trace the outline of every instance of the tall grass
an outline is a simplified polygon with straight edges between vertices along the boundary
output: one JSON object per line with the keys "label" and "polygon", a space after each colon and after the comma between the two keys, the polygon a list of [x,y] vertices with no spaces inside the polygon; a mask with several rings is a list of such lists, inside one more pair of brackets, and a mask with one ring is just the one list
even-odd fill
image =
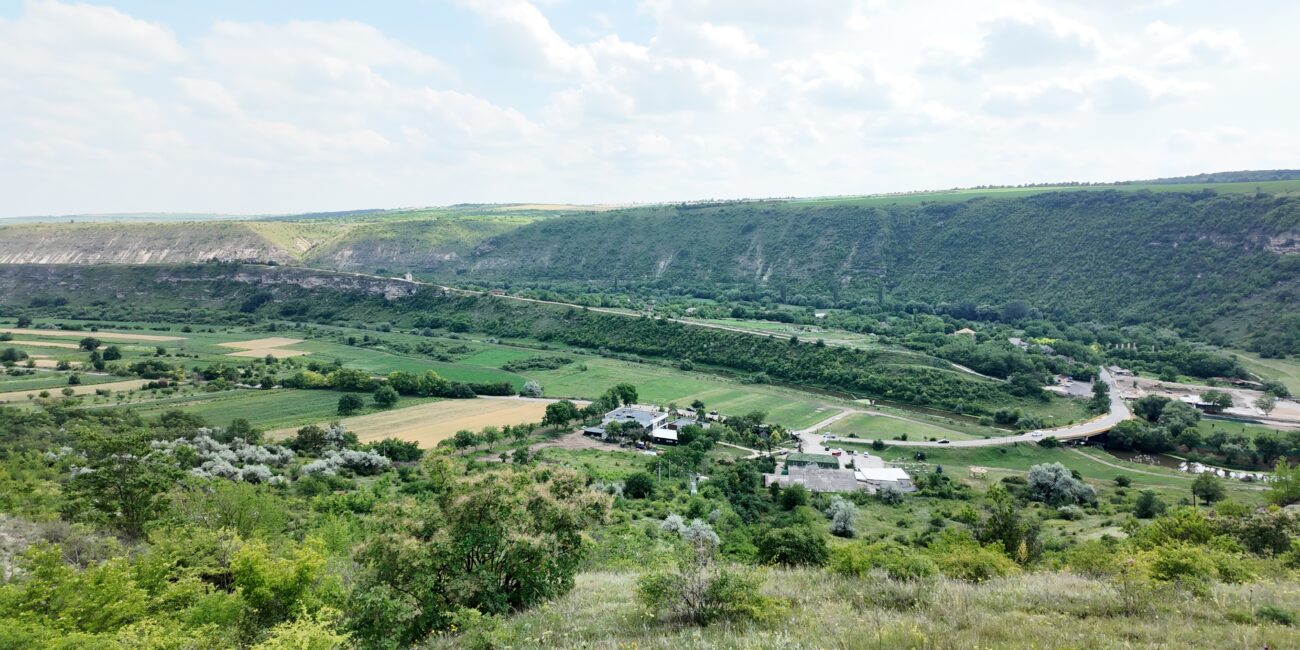
{"label": "tall grass", "polygon": [[[1300,584],[1295,581],[1216,586],[1204,598],[1167,590],[1133,602],[1115,583],[1063,573],[1030,573],[974,584],[945,579],[916,583],[897,582],[881,577],[849,580],[816,570],[770,570],[763,591],[786,605],[767,622],[725,622],[702,628],[659,621],[634,600],[636,574],[596,572],[579,575],[575,590],[564,598],[499,622],[490,635],[497,647],[628,648],[678,650],[694,648],[965,648],[981,650],[1035,648],[1226,648],[1300,648],[1300,628],[1283,625],[1275,611],[1293,615],[1300,606]],[[431,648],[466,647],[467,638],[453,637],[431,640]]]}

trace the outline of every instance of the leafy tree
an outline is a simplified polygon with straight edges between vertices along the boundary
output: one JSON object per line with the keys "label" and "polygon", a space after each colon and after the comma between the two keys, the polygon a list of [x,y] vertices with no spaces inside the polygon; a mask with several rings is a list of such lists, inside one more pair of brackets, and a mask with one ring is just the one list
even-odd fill
{"label": "leafy tree", "polygon": [[1171,400],[1165,397],[1158,395],[1147,395],[1140,398],[1133,403],[1132,407],[1135,414],[1149,422],[1154,423],[1158,421],[1166,405],[1170,404]]}
{"label": "leafy tree", "polygon": [[1254,401],[1254,406],[1267,416],[1273,411],[1276,406],[1277,401],[1277,397],[1270,393],[1264,393]]}
{"label": "leafy tree", "polygon": [[260,442],[262,438],[262,432],[251,425],[250,421],[244,418],[235,418],[231,422],[224,430],[218,438],[224,442],[229,442],[237,439],[249,444],[256,444]]}
{"label": "leafy tree", "polygon": [[793,510],[797,507],[807,505],[810,499],[810,494],[806,487],[796,483],[785,487],[781,490],[780,499],[780,503],[783,509],[788,510]]}
{"label": "leafy tree", "polygon": [[85,465],[66,486],[74,507],[101,519],[130,538],[137,539],[143,536],[150,524],[162,516],[168,509],[167,493],[179,473],[170,461],[152,453],[148,443],[151,437],[147,431],[129,431],[108,435],[89,433],[80,440],[78,445],[86,457]]}
{"label": "leafy tree", "polygon": [[1171,401],[1163,407],[1157,421],[1173,436],[1177,436],[1188,429],[1195,428],[1201,417],[1201,413],[1194,407],[1180,401]]}
{"label": "leafy tree", "polygon": [[838,537],[851,538],[855,536],[855,521],[857,513],[857,508],[853,503],[837,495],[833,497],[826,511],[826,515],[830,520],[830,533]]}
{"label": "leafy tree", "polygon": [[298,429],[294,438],[289,441],[289,447],[301,453],[312,455],[319,455],[327,445],[326,431],[318,425],[307,425]]}
{"label": "leafy tree", "polygon": [[988,494],[992,502],[987,511],[986,515],[977,527],[977,539],[983,544],[997,544],[1006,555],[1020,563],[1026,563],[1039,555],[1041,545],[1039,541],[1039,526],[1035,520],[1026,519],[1021,516],[1020,509],[1011,495],[1002,485],[995,485],[989,489]]}
{"label": "leafy tree", "polygon": [[637,499],[647,499],[653,497],[655,491],[654,478],[646,472],[638,472],[627,477],[624,482],[623,489],[623,495],[628,498]]}
{"label": "leafy tree", "polygon": [[1232,395],[1224,391],[1214,390],[1210,390],[1200,395],[1201,401],[1209,405],[1207,409],[1213,411],[1220,411],[1233,406],[1233,400]]}
{"label": "leafy tree", "polygon": [[338,415],[350,415],[364,408],[364,402],[360,396],[352,393],[348,393],[341,396],[338,401],[337,410]]}
{"label": "leafy tree", "polygon": [[1081,481],[1075,478],[1070,471],[1058,462],[1048,464],[1040,464],[1032,466],[1027,477],[1030,498],[1054,506],[1092,502],[1095,497],[1093,490]]}
{"label": "leafy tree", "polygon": [[534,380],[527,380],[520,391],[520,395],[526,397],[541,398],[544,393],[541,385]]}
{"label": "leafy tree", "polygon": [[19,328],[29,328],[33,325],[33,321],[31,317],[24,315],[17,318],[16,327]]}
{"label": "leafy tree", "polygon": [[1226,496],[1226,491],[1220,479],[1209,473],[1203,473],[1198,475],[1191,485],[1191,491],[1194,497],[1199,499],[1207,505],[1209,505],[1221,500]]}
{"label": "leafy tree", "polygon": [[452,438],[452,443],[455,448],[462,451],[473,447],[480,443],[480,438],[472,431],[463,429],[456,432]]}
{"label": "leafy tree", "polygon": [[382,408],[386,409],[396,405],[399,399],[398,392],[388,385],[383,385],[376,389],[373,396],[376,405]]}
{"label": "leafy tree", "polygon": [[374,524],[376,529],[356,555],[361,571],[347,609],[354,634],[367,647],[413,647],[434,631],[448,628],[456,612],[469,607],[494,616],[526,608],[566,593],[573,588],[574,576],[584,557],[583,530],[603,519],[608,508],[608,498],[586,488],[580,476],[564,470],[549,469],[544,475],[510,471],[452,481],[438,498],[399,502]]}
{"label": "leafy tree", "polygon": [[1286,506],[1300,502],[1300,464],[1289,466],[1285,459],[1278,459],[1269,483],[1269,489],[1266,496],[1271,503],[1281,506]]}
{"label": "leafy tree", "polygon": [[101,341],[93,337],[85,337],[79,341],[79,348],[83,350],[91,351],[95,350],[101,346]]}
{"label": "leafy tree", "polygon": [[778,564],[790,566],[808,565],[819,566],[825,565],[829,558],[829,550],[825,537],[818,531],[806,526],[791,526],[782,528],[770,528],[760,533],[756,541],[759,561],[766,564]]}
{"label": "leafy tree", "polygon": [[543,426],[563,426],[582,416],[576,406],[570,400],[561,400],[547,405],[542,422]]}
{"label": "leafy tree", "polygon": [[1137,518],[1144,519],[1150,519],[1158,516],[1166,510],[1166,505],[1157,495],[1154,491],[1148,490],[1143,490],[1139,495],[1134,507],[1134,514]]}
{"label": "leafy tree", "polygon": [[1104,413],[1109,411],[1110,403],[1110,389],[1107,383],[1099,379],[1092,384],[1092,396],[1088,404],[1089,411],[1096,413]]}

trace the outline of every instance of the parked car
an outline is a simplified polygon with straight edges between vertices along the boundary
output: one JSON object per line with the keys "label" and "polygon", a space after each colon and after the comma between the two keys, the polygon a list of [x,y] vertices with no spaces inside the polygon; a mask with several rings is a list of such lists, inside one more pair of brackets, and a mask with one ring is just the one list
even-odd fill
{"label": "parked car", "polygon": [[843,454],[843,450],[839,449],[835,449],[831,451],[831,455],[837,457],[842,455]]}
{"label": "parked car", "polygon": [[823,436],[824,441],[825,440],[836,440],[838,436],[831,434],[827,434]]}

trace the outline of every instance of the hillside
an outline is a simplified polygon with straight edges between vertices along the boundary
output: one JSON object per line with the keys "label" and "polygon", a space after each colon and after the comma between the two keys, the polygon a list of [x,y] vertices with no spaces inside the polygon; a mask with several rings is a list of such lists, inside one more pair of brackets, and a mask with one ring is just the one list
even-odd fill
{"label": "hillside", "polygon": [[[265,262],[390,275],[411,272],[449,284],[580,287],[584,291],[669,290],[725,299],[766,297],[774,301],[847,307],[874,303],[942,305],[966,313],[1019,301],[1049,317],[1070,322],[1157,323],[1206,337],[1253,344],[1258,351],[1300,351],[1300,325],[1291,306],[1300,268],[1300,197],[1250,191],[1234,172],[1202,179],[1235,191],[1187,190],[1188,185],[1156,184],[1117,189],[1078,188],[1067,191],[1026,188],[987,190],[983,197],[959,201],[923,199],[934,194],[871,198],[666,205],[599,211],[569,206],[478,206],[261,221],[183,223],[39,224],[0,226],[0,264],[177,264],[219,259]],[[1259,181],[1290,186],[1300,180]]]}

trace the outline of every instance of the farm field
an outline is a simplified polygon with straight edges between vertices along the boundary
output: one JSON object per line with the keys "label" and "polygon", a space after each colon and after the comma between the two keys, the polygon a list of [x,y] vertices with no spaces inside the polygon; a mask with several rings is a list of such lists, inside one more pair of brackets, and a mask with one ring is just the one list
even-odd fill
{"label": "farm field", "polygon": [[175,341],[184,340],[185,337],[99,331],[48,330],[42,329],[0,328],[0,332],[7,332],[17,336],[37,336],[74,337],[79,339],[87,337],[93,337],[101,340],[122,341]]}
{"label": "farm field", "polygon": [[[47,372],[39,372],[32,375],[22,375],[18,376],[0,375],[0,392],[7,392],[52,389],[60,389],[68,385],[68,374]],[[121,378],[111,375],[89,374],[80,374],[81,385],[107,384],[121,381]]]}
{"label": "farm field", "polygon": [[[477,431],[489,426],[500,426],[540,422],[549,401],[511,398],[493,398],[481,397],[476,399],[435,401],[408,407],[337,419],[363,442],[392,438],[416,442],[423,448],[429,448],[463,429]],[[274,438],[286,437],[294,432],[292,428],[271,431],[268,436]]]}
{"label": "farm field", "polygon": [[265,338],[217,344],[223,347],[232,348],[239,351],[228,353],[228,356],[238,357],[261,358],[269,355],[278,358],[284,358],[309,354],[306,350],[290,349],[288,347],[304,342],[300,339],[280,337]]}
{"label": "farm field", "polygon": [[[170,399],[147,402],[129,407],[148,417],[156,417],[169,410],[177,409],[204,418],[209,424],[223,426],[236,417],[246,418],[256,427],[264,429],[294,428],[311,423],[322,423],[337,419],[337,408],[340,392],[324,390],[273,389],[269,390],[237,390],[197,395],[187,399]],[[398,405],[419,403],[414,399],[403,399]]]}
{"label": "farm field", "polygon": [[904,433],[912,440],[936,438],[940,439],[944,438],[952,440],[963,439],[972,439],[978,437],[953,429],[949,429],[926,423],[910,420],[903,420],[895,417],[863,413],[849,416],[835,422],[825,428],[822,432],[835,434],[843,437],[853,433],[858,438],[868,441],[876,439],[889,440]]}
{"label": "farm field", "polygon": [[754,411],[766,411],[769,421],[791,428],[807,427],[834,414],[833,400],[808,393],[771,386],[742,384],[733,380],[650,365],[593,357],[584,357],[578,362],[555,370],[527,371],[525,375],[540,382],[547,397],[592,399],[616,383],[627,382],[637,387],[641,402],[665,405],[671,403],[686,405],[697,399],[703,401],[708,409],[730,414],[742,414]]}
{"label": "farm field", "polygon": [[[144,386],[149,381],[136,379],[95,384],[84,384],[72,386],[66,386],[66,377],[63,385],[55,389],[48,389],[53,395],[61,392],[63,387],[71,388],[74,395],[81,395],[92,394],[99,390],[121,391],[134,390]],[[27,401],[29,395],[46,389],[27,389],[0,393],[0,402],[18,402]]]}

